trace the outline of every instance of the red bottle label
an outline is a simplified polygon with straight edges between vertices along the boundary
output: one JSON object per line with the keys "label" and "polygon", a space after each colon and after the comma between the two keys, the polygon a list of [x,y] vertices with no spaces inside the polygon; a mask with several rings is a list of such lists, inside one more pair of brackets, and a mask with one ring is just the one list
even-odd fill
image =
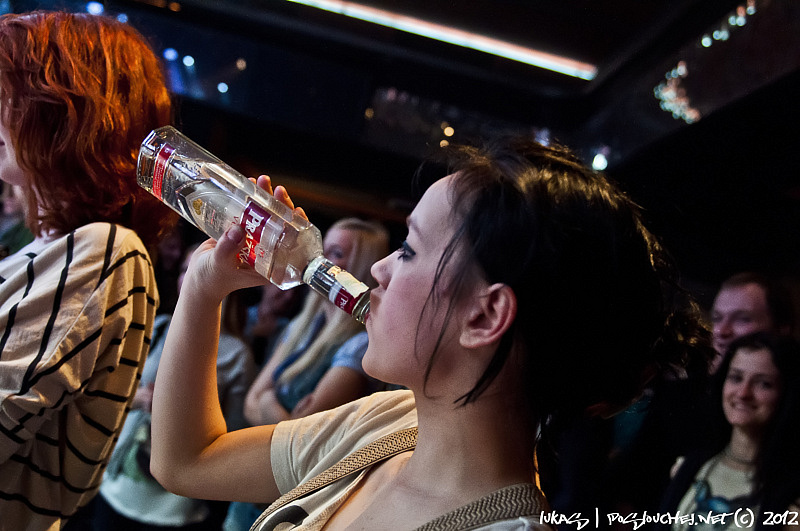
{"label": "red bottle label", "polygon": [[175,149],[168,144],[164,144],[159,150],[155,158],[152,187],[152,193],[161,200],[162,197],[162,187],[164,178],[170,157],[174,153]]}
{"label": "red bottle label", "polygon": [[255,247],[261,242],[263,231],[271,214],[252,202],[248,202],[245,208],[239,223],[246,233],[245,240],[245,247],[242,248],[239,254],[239,258],[244,262],[254,267],[258,254]]}
{"label": "red bottle label", "polygon": [[368,287],[350,274],[337,266],[333,266],[327,273],[334,278],[335,282],[330,291],[329,296],[329,300],[348,314],[352,314],[355,304],[361,295],[368,290]]}

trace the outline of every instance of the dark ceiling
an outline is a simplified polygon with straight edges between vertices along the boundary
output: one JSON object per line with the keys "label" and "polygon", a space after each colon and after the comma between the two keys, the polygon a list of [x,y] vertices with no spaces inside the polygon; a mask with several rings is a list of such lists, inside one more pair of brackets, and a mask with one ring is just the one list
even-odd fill
{"label": "dark ceiling", "polygon": [[[349,213],[379,217],[398,228],[412,201],[411,176],[421,159],[438,148],[441,141],[469,141],[501,131],[516,131],[571,145],[589,162],[599,152],[608,158],[608,173],[622,182],[645,208],[690,278],[703,285],[742,268],[759,268],[796,276],[800,262],[799,224],[800,171],[797,166],[800,48],[800,1],[779,0],[356,0],[352,3],[506,41],[595,66],[596,77],[584,80],[284,0],[116,0],[103,2],[106,14],[124,14],[162,50],[173,47],[180,57],[191,54],[197,62],[189,68],[173,60],[166,67],[179,104],[178,123],[185,132],[246,174],[269,172],[290,184],[290,191],[321,220]],[[17,10],[87,2],[11,2]],[[220,81],[227,83],[227,93],[215,90]],[[240,59],[247,61],[245,70],[232,66]],[[445,125],[455,129],[452,137],[445,136]]]}

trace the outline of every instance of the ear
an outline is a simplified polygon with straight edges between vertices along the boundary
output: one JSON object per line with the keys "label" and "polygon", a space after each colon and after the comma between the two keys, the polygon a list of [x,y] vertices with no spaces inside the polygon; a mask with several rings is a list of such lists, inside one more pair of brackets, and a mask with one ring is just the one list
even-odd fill
{"label": "ear", "polygon": [[517,311],[517,304],[516,297],[512,289],[504,284],[497,283],[485,287],[481,292],[476,294],[465,313],[460,339],[460,344],[466,348],[477,348],[498,342],[514,321]]}

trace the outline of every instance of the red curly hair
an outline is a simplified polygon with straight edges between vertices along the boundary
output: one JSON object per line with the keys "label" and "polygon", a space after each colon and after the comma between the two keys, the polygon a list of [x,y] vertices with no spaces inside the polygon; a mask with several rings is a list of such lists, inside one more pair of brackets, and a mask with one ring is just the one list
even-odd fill
{"label": "red curly hair", "polygon": [[25,189],[28,205],[27,224],[34,234],[64,234],[88,223],[102,221],[121,224],[136,231],[145,244],[152,247],[160,236],[175,223],[177,217],[136,184],[135,171],[139,146],[149,131],[172,122],[172,107],[160,63],[143,36],[132,27],[109,17],[59,12],[36,11],[25,15],[0,15],[0,95],[2,99],[2,122],[9,130],[19,165],[29,178]]}

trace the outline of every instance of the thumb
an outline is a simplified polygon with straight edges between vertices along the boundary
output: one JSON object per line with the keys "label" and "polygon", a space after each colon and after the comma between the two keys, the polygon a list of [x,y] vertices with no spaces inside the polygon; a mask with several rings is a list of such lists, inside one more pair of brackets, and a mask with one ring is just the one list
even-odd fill
{"label": "thumb", "polygon": [[237,224],[232,224],[223,234],[217,243],[215,253],[219,258],[229,259],[231,255],[236,255],[245,243],[245,232],[243,228]]}

